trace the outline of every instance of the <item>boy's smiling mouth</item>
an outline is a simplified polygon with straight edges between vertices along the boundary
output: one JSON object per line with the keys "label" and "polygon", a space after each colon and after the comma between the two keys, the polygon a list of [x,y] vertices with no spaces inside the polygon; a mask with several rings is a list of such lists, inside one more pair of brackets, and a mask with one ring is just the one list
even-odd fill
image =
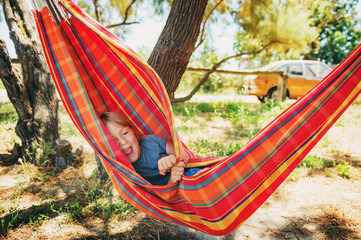
{"label": "boy's smiling mouth", "polygon": [[125,156],[128,158],[132,156],[134,152],[133,149],[133,147],[128,147],[124,149],[122,149],[122,150]]}

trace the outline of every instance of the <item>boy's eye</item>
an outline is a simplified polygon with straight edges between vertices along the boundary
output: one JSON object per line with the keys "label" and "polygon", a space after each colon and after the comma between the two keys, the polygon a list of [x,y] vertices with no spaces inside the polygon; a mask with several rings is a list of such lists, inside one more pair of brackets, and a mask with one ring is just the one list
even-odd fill
{"label": "boy's eye", "polygon": [[123,131],[123,135],[129,134],[128,133],[128,131],[124,132]]}

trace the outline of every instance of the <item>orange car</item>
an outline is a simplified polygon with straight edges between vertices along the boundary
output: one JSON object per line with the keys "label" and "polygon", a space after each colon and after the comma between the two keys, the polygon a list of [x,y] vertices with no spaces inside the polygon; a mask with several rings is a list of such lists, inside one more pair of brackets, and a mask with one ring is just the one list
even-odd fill
{"label": "orange car", "polygon": [[[305,60],[284,60],[271,63],[260,69],[262,71],[283,71],[288,74],[287,87],[287,98],[294,99],[301,97],[311,89],[325,77],[332,69],[327,65],[319,61]],[[243,94],[256,95],[262,103],[263,102],[268,99],[277,99],[278,75],[247,75],[243,81]]]}

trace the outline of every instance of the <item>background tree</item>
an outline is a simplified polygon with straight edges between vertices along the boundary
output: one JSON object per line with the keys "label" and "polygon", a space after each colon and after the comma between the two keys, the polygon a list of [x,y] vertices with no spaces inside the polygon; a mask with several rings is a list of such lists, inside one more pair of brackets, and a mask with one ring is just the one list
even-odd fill
{"label": "background tree", "polygon": [[275,41],[279,43],[271,46],[264,55],[272,57],[276,58],[297,58],[301,55],[309,51],[308,43],[317,37],[317,32],[314,28],[310,17],[311,11],[305,6],[304,1],[295,0],[291,1],[256,0],[256,1],[245,0],[241,2],[239,9],[232,11],[233,16],[241,28],[236,35],[237,40],[234,47],[236,51],[252,51]]}
{"label": "background tree", "polygon": [[[182,76],[184,73],[188,64],[189,60],[195,49],[195,45],[197,41],[201,25],[208,0],[189,1],[185,0],[174,0],[172,4],[165,26],[148,60],[148,62],[158,74],[162,80],[172,101],[174,93],[178,86]],[[102,4],[106,6],[111,6],[112,12],[115,8],[120,13],[122,20],[119,24],[112,24],[108,25],[108,28],[118,27],[122,25],[133,11],[133,7],[143,2],[144,1],[129,1],[125,0],[118,2],[110,0]],[[155,12],[164,12],[159,10],[165,1],[158,0],[153,2],[155,6],[154,8]],[[97,9],[97,5],[94,4],[94,9]],[[102,19],[101,22],[105,22],[107,20]],[[103,13],[100,17],[104,17],[104,11]],[[93,14],[100,11],[96,10]],[[91,9],[87,8],[88,12]]]}
{"label": "background tree", "polygon": [[189,62],[189,60],[195,49],[195,45],[197,41],[201,25],[208,0],[188,1],[190,0],[175,0],[172,5],[166,24],[148,60],[149,63],[159,75],[163,82],[171,100],[173,100],[175,92],[177,88]]}
{"label": "background tree", "polygon": [[317,33],[311,24],[310,15],[310,11],[302,4],[298,1],[289,1],[257,0],[246,0],[242,1],[235,1],[228,3],[226,12],[216,12],[215,15],[229,13],[238,27],[238,31],[235,33],[234,54],[225,57],[220,60],[215,62],[208,72],[203,76],[193,90],[186,96],[175,100],[175,102],[182,102],[190,99],[208,79],[211,74],[220,66],[231,59],[238,59],[245,54],[253,56],[257,56],[261,55],[265,58],[295,58],[310,50],[308,43],[316,37]]}
{"label": "background tree", "polygon": [[318,32],[318,37],[311,44],[312,50],[306,56],[307,59],[312,59],[321,60],[329,64],[338,64],[348,56],[361,41],[361,36],[360,19],[357,18],[357,14],[355,10],[355,6],[358,2],[358,0],[345,0],[341,1],[331,0],[333,1],[318,0],[311,5],[313,9],[312,19]]}
{"label": "background tree", "polygon": [[[220,58],[215,58],[210,71],[204,75],[197,86],[202,85],[215,70],[230,59],[236,59],[244,54],[262,54],[270,58],[295,58],[310,50],[310,42],[317,38],[317,30],[324,29],[322,33],[326,37],[329,30],[336,22],[329,21],[320,23],[318,29],[312,24],[314,19],[321,19],[327,11],[314,12],[321,7],[310,7],[314,1],[308,0],[292,0],[288,1],[278,0],[201,0],[197,1],[177,0],[172,1],[160,0],[147,1],[143,0],[91,0],[81,0],[76,2],[102,23],[118,33],[126,31],[124,27],[139,22],[137,9],[142,8],[145,4],[153,6],[154,14],[167,14],[167,7],[171,6],[165,26],[148,60],[149,64],[155,69],[162,79],[172,100],[192,55],[203,42],[206,37],[212,39],[212,33],[231,24],[236,24],[234,47],[234,54]],[[23,114],[20,118],[17,131],[21,138],[24,146],[30,146],[35,140],[53,143],[58,136],[57,104],[54,90],[41,53],[41,48],[36,39],[37,35],[31,16],[19,0],[3,0],[5,15],[20,60],[23,64],[23,81],[16,77],[7,83],[7,89],[11,89],[10,85],[19,87],[19,90],[8,91],[19,113]],[[330,1],[336,6],[340,6],[334,10],[347,9],[356,2],[349,0],[343,5],[337,5],[338,1]],[[344,13],[342,20],[343,26],[352,26],[352,21]],[[7,62],[6,51],[3,51],[4,67],[8,66],[9,73],[14,71]],[[340,45],[342,32],[333,35]],[[24,105],[23,109],[19,106],[19,98]],[[234,22],[228,21],[226,16],[231,17]]]}
{"label": "background tree", "polygon": [[[356,40],[360,38],[359,33],[353,33],[355,23],[354,12],[350,11],[357,0],[332,1],[320,0],[315,1],[307,0],[292,0],[288,1],[278,0],[200,0],[196,1],[182,0],[155,0],[151,1],[139,0],[80,0],[76,3],[85,9],[100,22],[118,34],[127,32],[130,25],[138,23],[142,20],[138,10],[147,6],[152,6],[151,14],[163,14],[168,16],[165,26],[148,60],[149,64],[155,69],[163,81],[172,100],[190,60],[200,56],[199,51],[205,39],[210,39],[209,45],[202,46],[209,49],[215,48],[210,44],[218,40],[213,39],[213,33],[232,24],[238,28],[234,33],[234,41],[233,54],[215,57],[208,63],[210,68],[209,72],[202,76],[195,88],[189,95],[177,101],[184,101],[190,99],[207,80],[214,71],[231,59],[237,59],[244,54],[259,55],[273,59],[284,58],[297,58],[313,49],[309,56],[313,58],[325,59],[332,64],[339,61],[336,57],[344,58],[348,49],[352,49]],[[22,67],[22,78],[15,71],[4,47],[0,54],[2,67],[1,74],[9,96],[19,115],[19,122],[16,128],[17,133],[21,139],[24,148],[28,148],[35,142],[46,142],[52,145],[59,136],[58,129],[57,100],[54,87],[49,75],[37,36],[33,19],[21,0],[2,0],[6,18]],[[341,49],[334,55],[332,49]]]}
{"label": "background tree", "polygon": [[[211,38],[216,28],[221,29],[235,23],[239,27],[235,33],[234,54],[213,63],[210,71],[204,75],[195,89],[185,98],[177,100],[182,101],[189,99],[218,67],[231,59],[239,57],[246,53],[255,55],[267,50],[267,56],[288,57],[297,57],[310,50],[309,42],[316,38],[317,32],[312,25],[310,17],[311,11],[303,1],[299,0],[286,1],[256,0],[227,0],[195,1],[197,2],[177,0],[173,1],[153,0],[154,13],[165,13],[157,10],[164,9],[168,2],[172,2],[171,9],[165,26],[155,47],[149,57],[148,62],[157,72],[163,81],[172,100],[175,92],[180,82],[190,58],[206,37]],[[136,7],[149,2],[142,0],[134,1],[124,0],[118,2],[124,5],[116,8],[120,13],[126,10],[136,16]],[[108,0],[101,5],[105,6],[113,6],[113,0]],[[122,13],[123,23],[126,16],[134,22],[135,20],[129,15]],[[226,16],[232,16],[233,22],[226,20]],[[106,17],[103,10],[101,17]],[[194,45],[198,37],[198,44]],[[112,25],[121,26],[119,24]]]}
{"label": "background tree", "polygon": [[23,0],[3,0],[4,16],[10,31],[10,38],[14,42],[15,48],[21,66],[22,74],[19,73],[12,63],[3,41],[0,42],[0,76],[3,82],[10,100],[14,106],[19,117],[16,128],[16,133],[20,138],[22,142],[22,149],[32,152],[35,148],[34,144],[43,144],[55,146],[55,140],[59,138],[58,119],[58,102],[54,85],[49,73],[48,67],[44,58],[33,18]]}

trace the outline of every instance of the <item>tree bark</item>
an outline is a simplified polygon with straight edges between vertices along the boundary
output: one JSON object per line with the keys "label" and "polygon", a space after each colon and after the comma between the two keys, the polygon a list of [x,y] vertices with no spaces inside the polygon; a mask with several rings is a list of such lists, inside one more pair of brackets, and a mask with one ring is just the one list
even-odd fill
{"label": "tree bark", "polygon": [[191,56],[195,49],[195,45],[197,41],[200,32],[200,28],[208,0],[175,0],[173,4],[165,26],[152,52],[148,62],[158,74],[162,80],[172,102],[174,98],[174,93],[177,88],[189,62]]}
{"label": "tree bark", "polygon": [[35,142],[48,144],[55,147],[55,140],[59,138],[58,103],[54,84],[51,78],[42,50],[34,22],[29,10],[22,0],[3,0],[3,4],[6,21],[10,31],[10,37],[14,43],[17,55],[22,67],[22,76],[17,72],[13,66],[6,50],[4,42],[1,43],[0,57],[1,65],[1,70],[0,77],[2,78],[10,100],[14,106],[19,116],[19,120],[16,127],[16,132],[22,142],[23,148],[29,148]]}

